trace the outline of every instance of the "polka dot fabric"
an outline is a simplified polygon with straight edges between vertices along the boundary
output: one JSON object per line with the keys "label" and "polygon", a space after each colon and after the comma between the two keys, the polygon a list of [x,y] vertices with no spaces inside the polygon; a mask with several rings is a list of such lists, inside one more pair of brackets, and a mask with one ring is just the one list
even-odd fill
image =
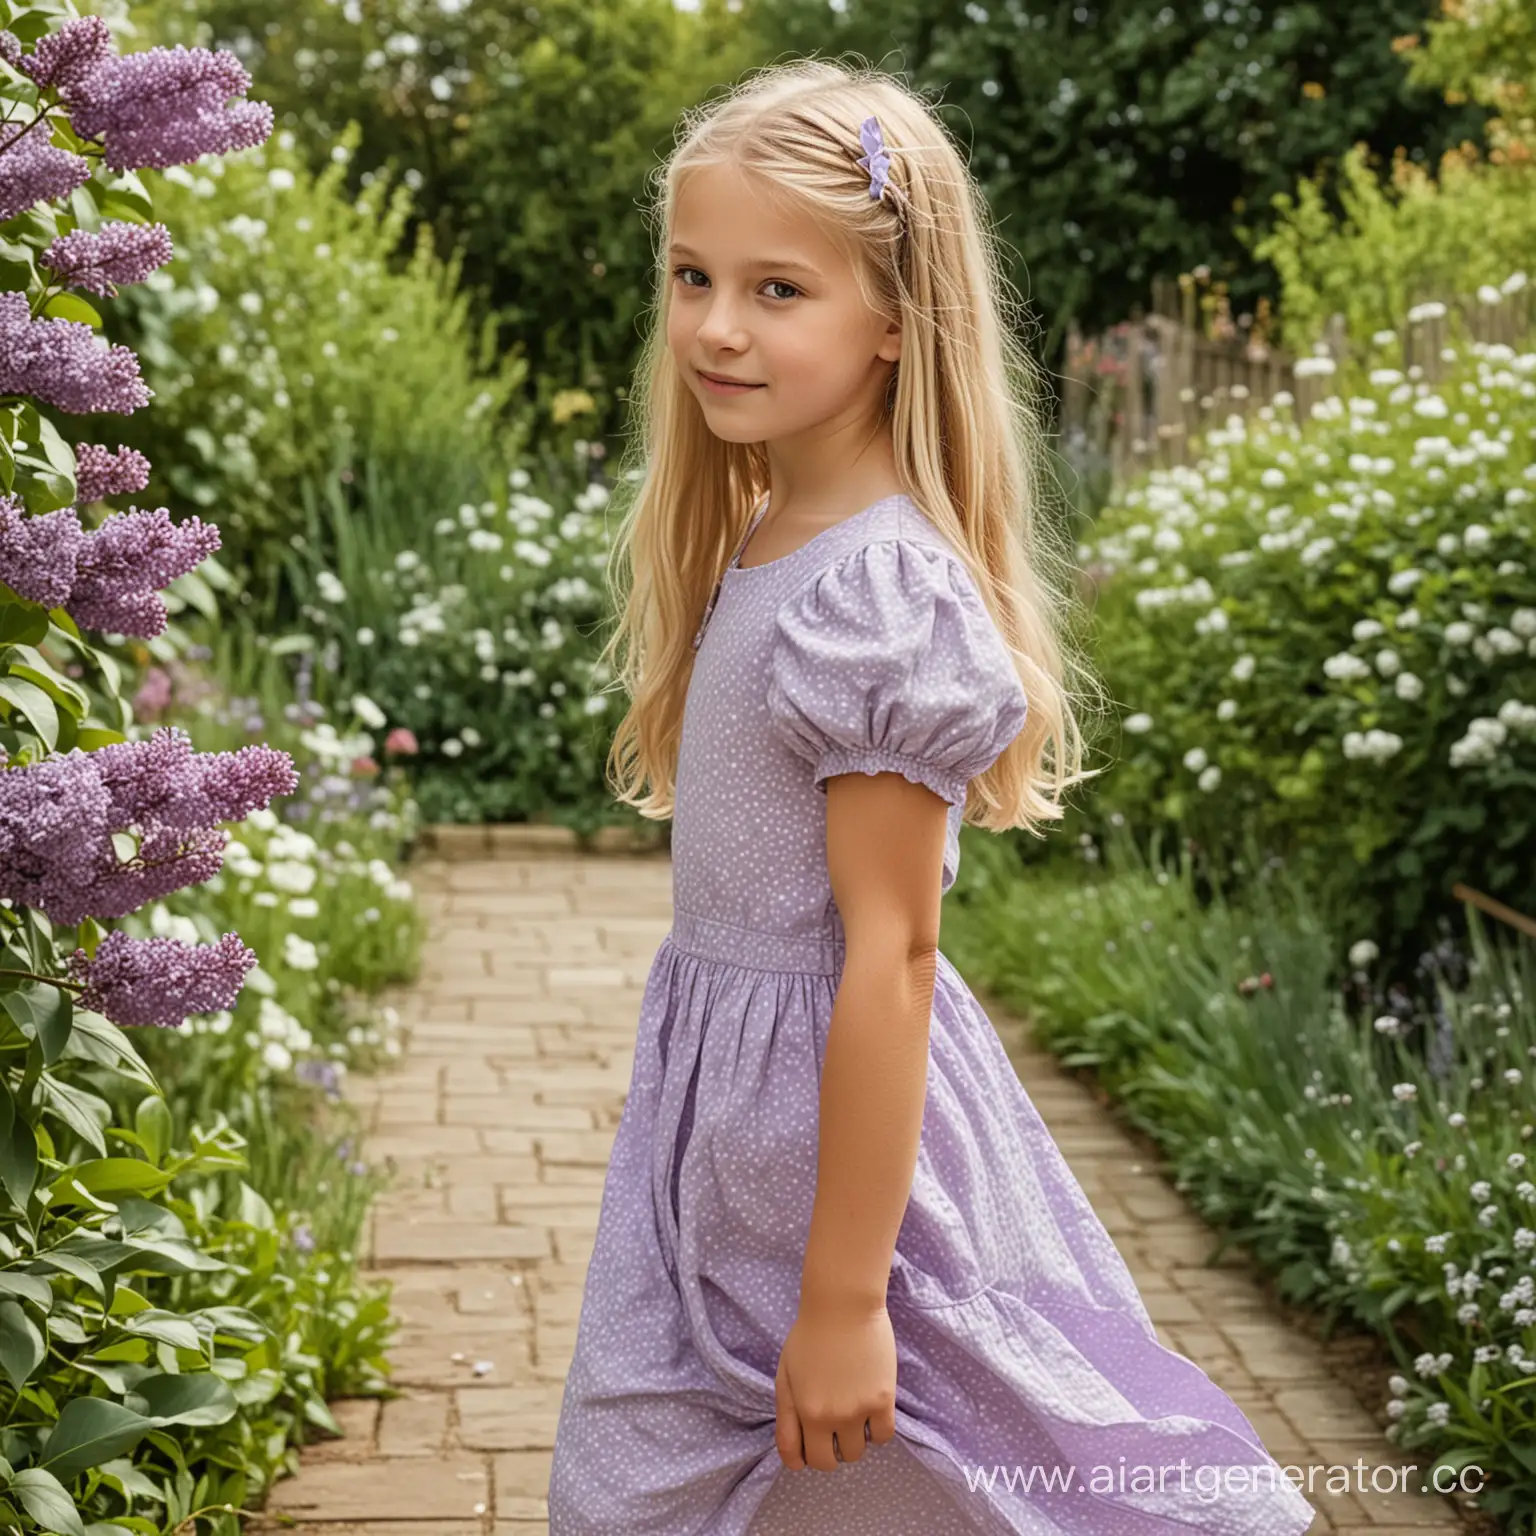
{"label": "polka dot fabric", "polygon": [[643,989],[633,1074],[611,1157],[554,1448],[548,1503],[552,1536],[1298,1536],[1315,1513],[1274,1464],[1239,1409],[1196,1365],[1160,1344],[1128,1270],[1025,1093],[988,1019],[946,957],[937,959],[922,1140],[887,1291],[898,1351],[896,1439],[832,1473],[784,1468],[774,1441],[777,1357],[797,1311],[800,1268],[815,1192],[820,1075],[846,943],[826,871],[824,780],[841,772],[899,772],[950,802],[942,887],[954,883],[965,788],[1018,734],[1028,707],[1010,660],[963,563],[913,501],[901,495],[871,505],[776,561],[728,568],[696,656],[684,717],[672,842],[674,915]]}

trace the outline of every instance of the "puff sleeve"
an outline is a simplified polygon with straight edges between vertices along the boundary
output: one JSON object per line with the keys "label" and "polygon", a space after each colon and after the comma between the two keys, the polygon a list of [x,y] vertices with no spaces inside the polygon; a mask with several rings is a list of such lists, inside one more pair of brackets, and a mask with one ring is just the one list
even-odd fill
{"label": "puff sleeve", "polygon": [[826,778],[850,772],[896,772],[931,789],[952,805],[963,806],[968,782],[989,768],[1023,726],[1028,704],[1012,659],[966,568],[949,550],[899,538],[872,542],[831,564],[782,602],[776,615],[768,682],[768,709],[774,730],[792,751],[812,765],[815,785],[824,793]]}

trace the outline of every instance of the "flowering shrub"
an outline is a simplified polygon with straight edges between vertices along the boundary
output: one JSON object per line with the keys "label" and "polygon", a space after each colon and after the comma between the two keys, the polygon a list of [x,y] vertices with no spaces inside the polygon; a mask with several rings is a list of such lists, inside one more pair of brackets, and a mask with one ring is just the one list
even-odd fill
{"label": "flowering shrub", "polygon": [[1493,948],[1473,916],[1471,954],[1444,942],[1425,960],[1431,1000],[1426,1007],[1374,979],[1372,945],[1358,945],[1347,991],[1337,990],[1329,961],[1329,916],[1293,877],[1250,880],[1240,902],[1202,897],[1187,858],[1178,866],[1140,859],[1114,837],[1097,869],[1002,870],[1006,847],[981,838],[957,882],[958,908],[946,918],[947,952],[994,995],[1030,1015],[1036,1036],[1069,1065],[1089,1065],[1165,1152],[1175,1182],[1193,1204],[1274,1274],[1282,1295],[1352,1318],[1386,1337],[1401,1368],[1390,1384],[1388,1436],[1452,1469],[1476,1464],[1490,1482],[1477,1501],[1523,1534],[1536,1514],[1536,1467],[1529,1458],[1536,1420],[1536,1121],[1529,1087],[1536,1070],[1536,957],[1530,949]]}
{"label": "flowering shrub", "polygon": [[[0,85],[9,109],[0,136],[0,203],[6,292],[0,298],[0,866],[0,1526],[18,1533],[161,1532],[200,1522],[222,1536],[239,1530],[238,1508],[263,1487],[307,1422],[330,1424],[323,1393],[338,1380],[376,1386],[386,1319],[380,1298],[358,1298],[349,1258],[322,1266],[292,1228],[292,1207],[278,1210],[239,1177],[250,1168],[237,1095],[189,1113],[181,1086],[153,1074],[121,1026],[183,1025],[189,1015],[232,1016],[258,955],[203,908],[190,933],[165,903],[220,880],[227,831],[300,784],[290,754],[261,743],[199,753],[179,724],[143,728],[133,719],[115,643],[130,637],[165,646],[170,595],[220,543],[216,528],[134,508],[88,526],[78,507],[144,489],[150,464],[142,455],[85,442],[72,452],[46,411],[133,413],[150,399],[131,349],[100,344],[98,312],[83,296],[144,279],[170,252],[136,172],[259,144],[271,130],[270,108],[240,99],[250,80],[232,55],[200,49],[118,56],[107,23],[58,3],[0,3]],[[332,1228],[356,1232],[358,1211],[334,1206]],[[290,945],[287,962],[301,972],[308,953]]]}
{"label": "flowering shrub", "polygon": [[[336,567],[314,570],[305,551],[290,557],[290,582],[304,599],[301,612],[334,662],[339,695],[364,686],[388,755],[414,757],[412,787],[425,819],[467,822],[525,820],[548,814],[586,830],[617,815],[603,783],[604,763],[618,712],[603,687],[612,680],[595,669],[609,611],[603,575],[610,538],[602,512],[609,493],[596,481],[573,494],[535,494],[527,469],[511,470],[506,501],[462,502],[456,516],[440,517],[427,534],[411,540],[390,514],[393,504],[381,490],[379,516],[360,516],[332,503]],[[310,525],[308,545],[325,542],[317,524]]]}
{"label": "flowering shrub", "polygon": [[1295,855],[1352,903],[1349,927],[1406,954],[1432,936],[1432,918],[1453,908],[1449,887],[1458,878],[1529,911],[1536,905],[1536,868],[1527,855],[1536,830],[1536,570],[1531,509],[1536,497],[1536,352],[1475,344],[1451,355],[1437,385],[1392,365],[1396,339],[1380,338],[1376,366],[1296,422],[1287,398],[1209,434],[1203,458],[1191,466],[1158,473],[1114,499],[1082,553],[1100,581],[1101,667],[1125,710],[1123,758],[1104,782],[1098,809],[1172,818],[1219,855],[1233,855],[1251,829],[1270,851]]}

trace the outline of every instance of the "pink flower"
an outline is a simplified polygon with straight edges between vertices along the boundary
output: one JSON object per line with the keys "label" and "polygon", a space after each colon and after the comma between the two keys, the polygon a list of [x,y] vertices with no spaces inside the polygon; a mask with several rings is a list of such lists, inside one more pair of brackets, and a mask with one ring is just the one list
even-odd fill
{"label": "pink flower", "polygon": [[418,742],[412,731],[404,727],[396,727],[390,731],[385,740],[384,746],[386,752],[413,755],[419,751]]}
{"label": "pink flower", "polygon": [[379,764],[370,756],[359,756],[352,761],[351,770],[354,775],[367,776],[376,775],[379,771]]}

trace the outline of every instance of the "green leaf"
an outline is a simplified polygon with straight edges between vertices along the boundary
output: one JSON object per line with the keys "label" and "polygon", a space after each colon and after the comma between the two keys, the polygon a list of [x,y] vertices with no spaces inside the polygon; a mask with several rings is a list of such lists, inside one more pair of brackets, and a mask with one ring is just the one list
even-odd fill
{"label": "green leaf", "polygon": [[47,637],[50,621],[47,611],[36,605],[20,601],[0,605],[0,644],[22,644],[35,645]]}
{"label": "green leaf", "polygon": [[156,1095],[144,1098],[137,1107],[135,1118],[135,1129],[153,1163],[161,1164],[170,1148],[173,1134],[172,1117],[163,1097]]}
{"label": "green leaf", "polygon": [[92,1061],[124,1075],[152,1090],[158,1091],[158,1084],[123,1031],[103,1016],[90,1010],[77,1010],[74,1016],[68,1055]]}
{"label": "green leaf", "polygon": [[122,732],[102,726],[82,726],[78,733],[76,745],[83,751],[94,751],[105,745],[120,743],[128,739]]}
{"label": "green leaf", "polygon": [[12,1300],[0,1301],[0,1367],[17,1392],[21,1391],[45,1356],[46,1348],[41,1332],[20,1304]]}
{"label": "green leaf", "polygon": [[149,1377],[139,1383],[132,1397],[135,1402],[141,1402],[159,1426],[180,1425],[213,1426],[224,1424],[235,1416],[238,1406],[233,1393],[227,1384],[208,1371],[189,1374],[165,1374]]}
{"label": "green leaf", "polygon": [[53,1304],[53,1293],[51,1285],[43,1278],[14,1270],[0,1270],[0,1295],[16,1297],[34,1304],[45,1312],[49,1311]]}
{"label": "green leaf", "polygon": [[179,1349],[199,1352],[203,1351],[203,1340],[194,1325],[180,1314],[150,1307],[125,1320],[121,1326],[130,1333],[169,1344]]}
{"label": "green leaf", "polygon": [[59,729],[57,711],[53,701],[46,692],[24,679],[6,677],[0,679],[0,697],[27,720],[40,740],[52,751],[57,745]]}
{"label": "green leaf", "polygon": [[156,1194],[170,1182],[170,1176],[145,1160],[135,1158],[115,1157],[88,1161],[66,1170],[65,1178],[92,1194],[112,1198],[120,1194]]}
{"label": "green leaf", "polygon": [[66,1403],[44,1448],[41,1465],[63,1479],[69,1479],[90,1468],[132,1449],[146,1433],[155,1427],[155,1421],[120,1404],[103,1398],[77,1398]]}
{"label": "green leaf", "polygon": [[84,1526],[74,1501],[54,1474],[40,1467],[26,1469],[16,1475],[8,1491],[21,1502],[30,1516],[44,1531],[57,1533],[61,1536],[84,1536]]}
{"label": "green leaf", "polygon": [[0,1180],[16,1207],[24,1210],[33,1190],[37,1175],[37,1142],[32,1126],[18,1114],[9,1086],[0,1077]]}
{"label": "green leaf", "polygon": [[43,1107],[75,1131],[100,1157],[107,1152],[102,1130],[111,1122],[111,1109],[100,1097],[46,1074],[40,1081]]}
{"label": "green leaf", "polygon": [[51,297],[45,305],[39,318],[48,319],[63,319],[86,324],[97,330],[101,329],[103,319],[96,309],[77,294],[72,292],[62,292]]}
{"label": "green leaf", "polygon": [[0,994],[0,1004],[27,1036],[38,1041],[42,1048],[44,1064],[50,1067],[60,1059],[68,1042],[73,1012],[72,996],[58,985],[31,983],[22,988]]}
{"label": "green leaf", "polygon": [[189,604],[212,622],[217,622],[219,617],[218,601],[208,584],[197,570],[184,573],[169,583],[165,589],[181,597]]}

